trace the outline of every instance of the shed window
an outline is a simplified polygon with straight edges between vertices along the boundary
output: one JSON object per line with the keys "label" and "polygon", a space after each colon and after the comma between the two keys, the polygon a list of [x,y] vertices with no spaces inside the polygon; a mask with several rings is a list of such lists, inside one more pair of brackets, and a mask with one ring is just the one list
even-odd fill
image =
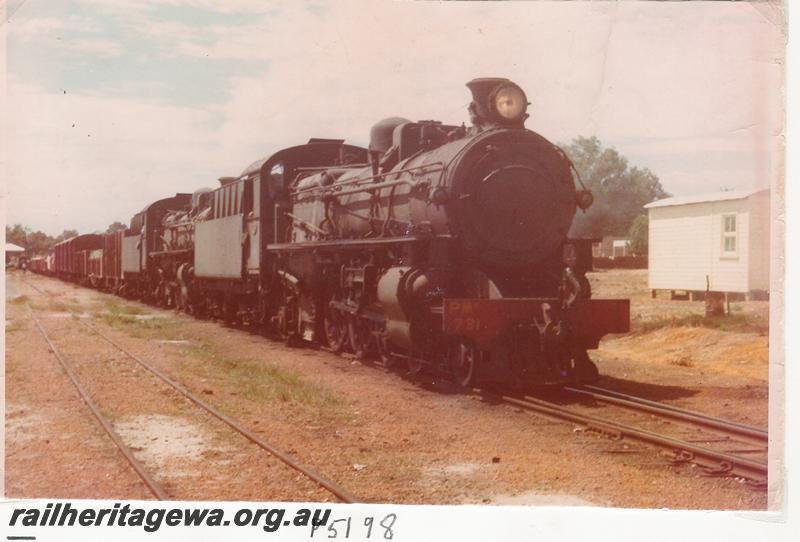
{"label": "shed window", "polygon": [[727,256],[736,255],[737,251],[737,231],[736,214],[722,215],[722,255]]}

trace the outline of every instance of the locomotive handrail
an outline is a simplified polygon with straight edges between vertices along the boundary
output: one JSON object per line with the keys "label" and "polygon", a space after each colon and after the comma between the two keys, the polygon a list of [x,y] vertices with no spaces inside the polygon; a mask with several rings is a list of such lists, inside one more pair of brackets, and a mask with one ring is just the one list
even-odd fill
{"label": "locomotive handrail", "polygon": [[153,251],[149,253],[151,256],[155,256],[171,254],[171,255],[184,254],[188,253],[193,252],[194,248],[182,248],[180,249],[174,249],[158,251]]}
{"label": "locomotive handrail", "polygon": [[[445,170],[445,163],[439,161],[412,167],[390,171],[367,177],[360,177],[341,182],[334,185],[323,187],[315,186],[296,191],[292,194],[295,196],[320,190],[327,191],[335,191],[345,185],[356,184],[397,174],[411,172],[439,165],[440,169],[432,171],[426,171],[426,173],[431,173]],[[380,188],[385,183],[377,183],[372,188]],[[396,182],[394,181],[386,181],[389,182]]]}
{"label": "locomotive handrail", "polygon": [[454,238],[451,234],[439,234],[430,237],[410,236],[360,239],[361,238],[345,238],[317,241],[298,242],[288,243],[271,243],[266,245],[266,250],[281,251],[292,251],[303,250],[309,248],[323,248],[327,247],[347,249],[356,249],[364,246],[375,245],[383,245],[393,243],[429,242],[433,239],[438,239],[449,240]]}
{"label": "locomotive handrail", "polygon": [[421,181],[406,179],[399,179],[397,180],[384,182],[362,187],[357,187],[331,193],[326,195],[337,197],[347,195],[375,190],[380,190],[384,188],[389,188],[395,186],[406,185],[414,187],[428,182],[426,181]]}
{"label": "locomotive handrail", "polygon": [[369,163],[360,163],[358,164],[340,164],[336,165],[316,166],[296,167],[293,171],[304,172],[319,171],[323,171],[331,169],[336,169],[340,168],[347,169],[353,169],[364,168],[370,165]]}

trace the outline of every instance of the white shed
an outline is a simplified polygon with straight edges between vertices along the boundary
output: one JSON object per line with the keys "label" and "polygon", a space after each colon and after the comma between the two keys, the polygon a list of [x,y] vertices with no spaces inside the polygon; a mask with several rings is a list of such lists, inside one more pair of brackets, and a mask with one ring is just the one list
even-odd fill
{"label": "white shed", "polygon": [[12,243],[6,243],[5,254],[5,264],[8,265],[12,262],[15,266],[17,264],[19,257],[23,255],[26,249],[25,248]]}
{"label": "white shed", "polygon": [[753,191],[726,191],[703,195],[667,198],[644,205],[649,213],[649,287],[654,294],[656,290],[684,291],[688,293],[710,291],[760,296],[769,292],[769,279],[770,207],[768,190]]}

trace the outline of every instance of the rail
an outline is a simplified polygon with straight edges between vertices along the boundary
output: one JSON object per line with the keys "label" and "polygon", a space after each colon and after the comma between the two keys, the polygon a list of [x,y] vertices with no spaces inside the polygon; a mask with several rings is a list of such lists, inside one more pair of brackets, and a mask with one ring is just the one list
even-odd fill
{"label": "rail", "polygon": [[759,428],[708,415],[653,401],[594,386],[587,385],[582,388],[564,388],[569,392],[589,396],[598,401],[614,404],[637,410],[648,412],[675,419],[687,421],[728,432],[752,438],[761,441],[768,441],[768,432]]}
{"label": "rail", "polygon": [[759,485],[765,483],[768,470],[768,464],[723,451],[714,450],[697,444],[652,431],[625,424],[609,419],[585,414],[542,399],[527,396],[520,398],[479,390],[473,390],[477,393],[489,398],[552,417],[577,423],[609,433],[645,442],[676,451],[676,460],[682,462],[692,462],[706,468],[709,473],[738,476],[755,482]]}
{"label": "rail", "polygon": [[82,400],[98,421],[133,469],[154,496],[159,500],[168,500],[169,496],[163,489],[152,477],[135,457],[129,447],[125,444],[108,419],[102,414],[97,406],[91,399],[88,393],[54,344],[45,330],[35,312],[29,305],[28,309],[40,333],[44,338],[49,348],[60,364],[80,396]]}
{"label": "rail", "polygon": [[[310,479],[345,503],[352,503],[359,502],[358,498],[346,490],[309,467],[301,463],[285,452],[263,440],[252,431],[204,401],[185,387],[122,346],[116,341],[95,327],[79,319],[78,322],[152,374],[170,386],[197,406],[221,421],[243,436],[258,447],[268,452],[287,465]],[[124,453],[137,473],[144,470],[116,433],[114,433],[113,440],[125,449]],[[23,281],[43,295],[50,297],[47,293],[27,281]],[[114,432],[109,423],[100,421],[108,431]],[[96,416],[102,416],[95,406],[90,406]],[[168,498],[162,489],[159,498]],[[44,333],[34,313],[34,317],[43,335]],[[47,337],[48,343],[55,353],[54,347]],[[84,399],[88,405],[90,401],[87,394]],[[65,364],[59,357],[65,369],[71,375]],[[73,384],[78,385],[74,379]]]}

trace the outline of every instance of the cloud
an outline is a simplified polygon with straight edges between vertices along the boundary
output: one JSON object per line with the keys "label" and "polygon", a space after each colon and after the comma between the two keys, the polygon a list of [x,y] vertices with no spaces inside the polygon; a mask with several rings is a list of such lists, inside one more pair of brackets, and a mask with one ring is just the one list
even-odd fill
{"label": "cloud", "polygon": [[61,38],[65,35],[78,35],[91,36],[96,35],[102,31],[96,20],[85,12],[79,15],[73,14],[62,16],[40,16],[34,15],[25,17],[19,16],[13,17],[8,23],[9,35],[12,41],[26,43],[43,39]]}
{"label": "cloud", "polygon": [[266,2],[262,0],[83,0],[84,3],[94,5],[96,9],[107,12],[118,13],[125,15],[145,13],[152,13],[166,6],[177,8],[191,8],[225,14],[249,14],[268,13],[273,10],[270,6],[271,2]]}
{"label": "cloud", "polygon": [[12,76],[8,83],[7,182],[8,208],[8,222],[20,221],[56,234],[66,227],[75,227],[84,232],[102,228],[115,220],[127,221],[134,212],[149,202],[175,191],[191,191],[202,185],[209,185],[221,167],[214,152],[215,140],[209,127],[214,121],[212,114],[192,109],[148,103],[135,100],[80,94],[52,94],[37,86],[18,81]]}
{"label": "cloud", "polygon": [[458,122],[467,119],[465,109],[470,96],[463,84],[473,77],[497,75],[512,78],[525,88],[532,103],[529,126],[555,141],[567,141],[578,135],[596,135],[625,154],[627,144],[661,139],[657,153],[693,152],[693,146],[733,146],[742,151],[769,152],[780,112],[780,69],[773,56],[781,51],[780,37],[742,5],[707,11],[671,5],[664,9],[634,4],[493,3],[491,7],[478,3],[347,3],[322,17],[313,17],[299,4],[284,5],[255,32],[248,30],[203,48],[211,58],[270,58],[267,71],[233,79],[228,103],[223,106],[223,143],[228,154],[289,144],[310,136],[340,136],[364,143],[371,124],[382,117],[395,115]]}
{"label": "cloud", "polygon": [[72,49],[75,52],[84,53],[93,55],[104,58],[111,58],[121,56],[125,50],[120,43],[111,40],[100,38],[77,38],[75,39],[64,40],[65,45]]}
{"label": "cloud", "polygon": [[[67,40],[65,45],[90,56],[132,54],[143,65],[153,65],[153,79],[126,83],[147,86],[146,98],[121,98],[113,93],[124,81],[68,95],[48,95],[41,86],[13,80],[11,183],[16,216],[32,216],[30,222],[55,225],[75,220],[90,230],[128,217],[147,202],[172,192],[213,184],[217,176],[236,174],[257,158],[313,137],[335,137],[366,145],[371,124],[389,115],[457,123],[468,120],[466,108],[470,98],[464,83],[476,76],[505,76],[521,84],[531,100],[529,127],[557,142],[567,142],[577,135],[595,135],[638,165],[651,168],[673,194],[707,185],[709,192],[724,186],[763,183],[772,173],[779,157],[773,134],[780,132],[781,34],[746,5],[723,3],[596,3],[350,2],[323,3],[189,0],[91,0],[93,22],[45,17],[25,22],[20,35],[33,37],[77,27],[97,29]],[[224,68],[217,79],[187,79],[190,88],[172,85],[176,75],[168,71],[176,61]],[[196,107],[162,104],[168,91],[185,104],[189,92],[197,92]],[[108,19],[125,32],[117,45]],[[217,91],[214,100],[201,101],[206,87]],[[57,220],[47,215],[54,208],[62,215]]]}
{"label": "cloud", "polygon": [[37,18],[23,19],[21,20],[13,19],[8,23],[10,30],[15,38],[22,41],[26,41],[55,35],[56,33],[72,26],[71,22],[62,18],[50,17],[35,17]]}
{"label": "cloud", "polygon": [[15,47],[19,49],[46,44],[56,47],[59,53],[67,52],[74,56],[85,55],[101,58],[111,58],[123,55],[124,49],[119,40],[100,35],[103,31],[91,17],[71,15],[64,17],[45,17],[13,18],[9,25],[9,40]]}

